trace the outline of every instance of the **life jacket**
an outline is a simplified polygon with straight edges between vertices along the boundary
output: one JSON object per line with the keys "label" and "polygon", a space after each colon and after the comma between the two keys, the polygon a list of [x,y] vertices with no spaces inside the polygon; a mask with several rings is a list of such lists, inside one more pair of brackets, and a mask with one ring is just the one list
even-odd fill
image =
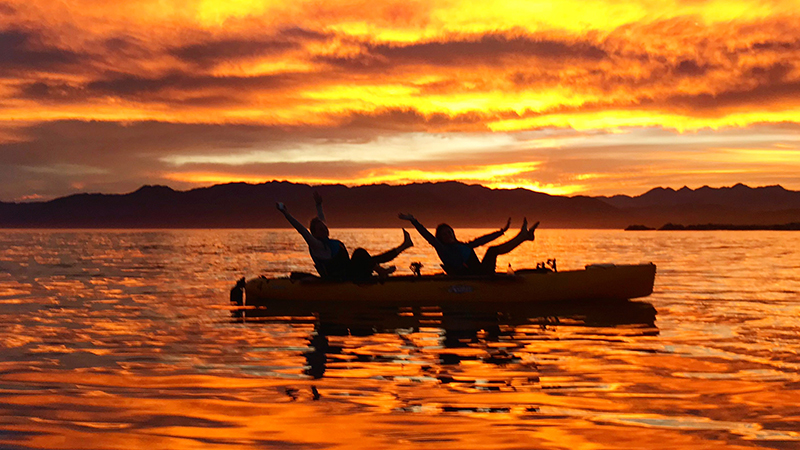
{"label": "life jacket", "polygon": [[446,245],[442,252],[438,252],[442,263],[442,267],[448,275],[469,275],[479,273],[481,264],[473,248],[461,242]]}
{"label": "life jacket", "polygon": [[316,268],[320,276],[325,279],[338,280],[343,280],[347,278],[350,259],[346,247],[341,241],[333,239],[326,239],[325,244],[329,247],[331,256],[328,260],[312,256]]}

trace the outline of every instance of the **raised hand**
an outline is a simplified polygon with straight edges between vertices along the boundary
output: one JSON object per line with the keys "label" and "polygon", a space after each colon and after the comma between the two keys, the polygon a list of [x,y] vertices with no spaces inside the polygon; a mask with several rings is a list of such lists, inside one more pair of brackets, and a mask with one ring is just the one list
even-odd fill
{"label": "raised hand", "polygon": [[500,229],[501,232],[504,233],[509,229],[511,222],[511,218],[509,217],[507,222],[505,226]]}
{"label": "raised hand", "polygon": [[405,213],[401,213],[397,216],[402,220],[412,221],[416,219],[415,218],[412,214]]}
{"label": "raised hand", "polygon": [[316,204],[318,205],[322,204],[322,196],[317,192],[319,191],[314,191],[313,193],[313,197]]}

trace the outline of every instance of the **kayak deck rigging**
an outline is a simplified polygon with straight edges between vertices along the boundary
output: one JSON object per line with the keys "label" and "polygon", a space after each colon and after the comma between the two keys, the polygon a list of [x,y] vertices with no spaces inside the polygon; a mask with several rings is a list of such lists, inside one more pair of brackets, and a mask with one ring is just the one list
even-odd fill
{"label": "kayak deck rigging", "polygon": [[331,281],[313,277],[304,277],[293,279],[289,277],[275,278],[260,277],[237,283],[230,296],[233,303],[235,289],[243,290],[244,298],[239,305],[272,307],[280,305],[317,305],[326,304],[337,307],[349,304],[402,304],[414,306],[437,305],[452,303],[467,304],[527,303],[534,302],[587,300],[624,300],[649,296],[653,291],[656,267],[653,263],[619,265],[611,264],[591,265],[582,270],[556,271],[537,269],[521,269],[512,274],[501,273],[485,276],[409,275],[370,279],[360,283]]}

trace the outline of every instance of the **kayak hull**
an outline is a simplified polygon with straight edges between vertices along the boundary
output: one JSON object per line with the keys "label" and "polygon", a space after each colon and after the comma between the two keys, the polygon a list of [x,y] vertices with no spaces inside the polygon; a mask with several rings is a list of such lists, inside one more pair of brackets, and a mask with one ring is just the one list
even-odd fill
{"label": "kayak hull", "polygon": [[305,305],[381,304],[415,306],[438,306],[450,304],[527,304],[533,302],[554,302],[588,300],[624,300],[649,296],[653,291],[656,265],[649,263],[632,265],[604,265],[588,266],[583,270],[548,272],[532,270],[521,270],[512,275],[498,274],[486,277],[451,277],[443,275],[423,276],[399,276],[362,284],[347,282],[331,282],[318,279],[294,280],[287,278],[270,278],[262,277],[249,280],[245,285],[245,306]]}

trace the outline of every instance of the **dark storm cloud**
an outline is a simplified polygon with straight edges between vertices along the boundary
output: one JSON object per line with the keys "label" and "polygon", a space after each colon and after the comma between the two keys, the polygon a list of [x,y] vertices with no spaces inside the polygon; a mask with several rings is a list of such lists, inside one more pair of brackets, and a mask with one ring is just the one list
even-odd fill
{"label": "dark storm cloud", "polygon": [[791,41],[768,41],[758,42],[751,45],[747,50],[751,50],[762,51],[766,50],[773,51],[791,51],[800,50],[800,40],[795,40]]}
{"label": "dark storm cloud", "polygon": [[167,53],[184,61],[204,67],[210,67],[223,62],[231,62],[268,56],[277,56],[288,51],[302,49],[306,42],[322,41],[329,39],[331,35],[303,28],[293,27],[268,36],[234,36],[221,38],[206,36],[200,38],[197,42],[176,47],[170,48]]}
{"label": "dark storm cloud", "polygon": [[251,76],[225,76],[197,75],[181,72],[176,72],[156,77],[146,77],[133,74],[106,74],[103,78],[83,84],[72,84],[64,82],[42,81],[21,84],[16,97],[45,102],[79,102],[107,96],[131,99],[140,102],[166,102],[178,104],[212,106],[241,104],[245,101],[239,98],[244,97],[250,92],[291,89],[312,81],[317,77],[290,73],[271,75]]}
{"label": "dark storm cloud", "polygon": [[155,56],[156,52],[147,46],[145,42],[137,38],[129,36],[115,36],[103,40],[101,46],[103,53],[110,55],[121,56],[134,61],[145,61]]}
{"label": "dark storm cloud", "polygon": [[163,99],[164,103],[175,106],[185,106],[203,108],[220,108],[233,107],[237,106],[242,107],[250,105],[249,101],[245,95],[237,97],[230,95],[202,95],[185,96],[181,98],[167,97]]}
{"label": "dark storm cloud", "polygon": [[560,82],[561,78],[558,73],[551,72],[539,69],[541,70],[529,71],[516,71],[507,76],[510,82],[515,86],[524,88],[545,85],[556,84]]}
{"label": "dark storm cloud", "polygon": [[16,14],[17,10],[11,5],[4,2],[0,2],[0,15],[4,15],[9,16]]}
{"label": "dark storm cloud", "polygon": [[293,42],[269,40],[254,40],[250,37],[240,39],[230,39],[206,42],[188,45],[170,49],[169,53],[182,60],[203,66],[211,66],[224,61],[233,61],[256,57],[277,55],[286,51],[299,48],[299,44]]}
{"label": "dark storm cloud", "polygon": [[[253,76],[215,76],[204,70],[226,61],[235,62],[247,59],[279,55],[287,51],[301,49],[305,43],[328,40],[332,35],[296,27],[285,29],[265,37],[211,37],[203,35],[193,43],[161,49],[147,44],[139,38],[123,35],[106,38],[84,53],[77,53],[42,44],[43,40],[36,32],[17,30],[0,31],[0,72],[13,69],[21,73],[33,70],[58,69],[72,77],[59,80],[51,76],[18,83],[16,97],[49,103],[75,103],[110,96],[130,99],[142,102],[167,102],[179,105],[215,107],[245,104],[241,98],[245,92],[272,90],[290,90],[302,85],[331,80],[330,74],[285,73]],[[142,69],[142,63],[165,56],[163,53],[197,66],[197,70],[175,67],[167,73],[155,73]],[[119,61],[125,65],[112,70],[102,69],[107,65],[103,61]],[[72,74],[90,78],[85,82],[75,82]]]}
{"label": "dark storm cloud", "polygon": [[698,62],[694,60],[686,59],[688,60],[683,60],[679,63],[677,65],[674,70],[676,74],[692,77],[698,77],[706,74],[708,70],[706,66],[698,64]]}
{"label": "dark storm cloud", "polygon": [[442,42],[429,42],[402,46],[388,45],[375,45],[370,48],[371,52],[393,60],[419,62],[434,64],[452,64],[464,61],[476,62],[485,61],[493,61],[497,58],[508,56],[521,56],[551,59],[566,59],[601,60],[608,56],[605,50],[591,43],[583,41],[573,42],[567,42],[548,39],[537,39],[525,36],[510,37],[498,34],[487,34],[474,41],[467,40]]}
{"label": "dark storm cloud", "polygon": [[753,79],[757,81],[761,84],[780,84],[786,81],[793,70],[793,66],[785,62],[781,62],[766,66],[756,66],[749,69],[745,72],[745,77]]}
{"label": "dark storm cloud", "polygon": [[750,107],[791,104],[800,96],[800,81],[792,81],[758,85],[752,88],[731,89],[713,93],[693,95],[677,95],[669,97],[658,103],[668,107],[672,106],[689,110],[691,114],[702,115],[712,113],[720,114],[730,109]]}
{"label": "dark storm cloud", "polygon": [[86,86],[88,90],[102,95],[129,96],[140,96],[166,90],[199,91],[217,88],[236,90],[241,89],[249,90],[254,89],[260,90],[279,89],[288,87],[287,85],[298,81],[296,77],[291,74],[265,75],[249,77],[245,76],[227,76],[195,75],[179,72],[157,77],[150,78],[127,74],[122,74],[104,79],[91,82]]}
{"label": "dark storm cloud", "polygon": [[451,115],[441,113],[423,114],[413,109],[389,109],[370,113],[353,113],[341,119],[339,128],[346,129],[356,129],[383,130],[401,132],[446,131],[452,129],[479,131],[489,131],[485,124],[485,115],[478,112],[474,112]]}
{"label": "dark storm cloud", "polygon": [[607,52],[593,43],[586,41],[569,42],[550,39],[539,39],[527,36],[508,36],[500,34],[487,34],[471,39],[462,39],[416,43],[407,45],[363,43],[363,53],[354,56],[340,57],[321,57],[320,61],[346,69],[362,71],[367,70],[381,70],[385,68],[412,64],[417,65],[444,66],[462,65],[469,66],[478,64],[493,65],[502,64],[507,57],[521,57],[560,61],[574,60],[598,61],[609,57]]}
{"label": "dark storm cloud", "polygon": [[[642,111],[672,111],[679,110],[681,114],[690,117],[708,117],[726,114],[733,110],[745,108],[781,107],[794,105],[800,96],[800,80],[788,81],[779,81],[773,78],[771,81],[751,87],[733,88],[719,91],[677,95],[666,93],[655,95],[643,94],[623,100],[614,98],[604,100],[587,102],[577,105],[561,105],[541,110],[526,110],[520,113],[514,112],[506,112],[498,115],[509,119],[539,117],[557,114],[576,114],[615,110]],[[754,75],[746,79],[753,80],[759,77],[770,78],[769,70],[762,71],[756,70]],[[617,78],[613,83],[622,83],[623,79]],[[648,83],[644,80],[638,81],[642,84]]]}
{"label": "dark storm cloud", "polygon": [[288,39],[293,39],[305,41],[324,41],[333,37],[333,34],[321,32],[315,30],[299,27],[290,27],[280,30],[278,36]]}
{"label": "dark storm cloud", "polygon": [[50,82],[39,81],[20,85],[17,97],[44,102],[73,102],[86,100],[87,96],[84,90],[78,87],[62,82]]}
{"label": "dark storm cloud", "polygon": [[45,44],[41,38],[36,32],[17,29],[7,29],[0,31],[0,74],[4,73],[34,71],[45,71],[58,69],[70,65],[74,65],[84,60],[84,56],[71,51]]}

